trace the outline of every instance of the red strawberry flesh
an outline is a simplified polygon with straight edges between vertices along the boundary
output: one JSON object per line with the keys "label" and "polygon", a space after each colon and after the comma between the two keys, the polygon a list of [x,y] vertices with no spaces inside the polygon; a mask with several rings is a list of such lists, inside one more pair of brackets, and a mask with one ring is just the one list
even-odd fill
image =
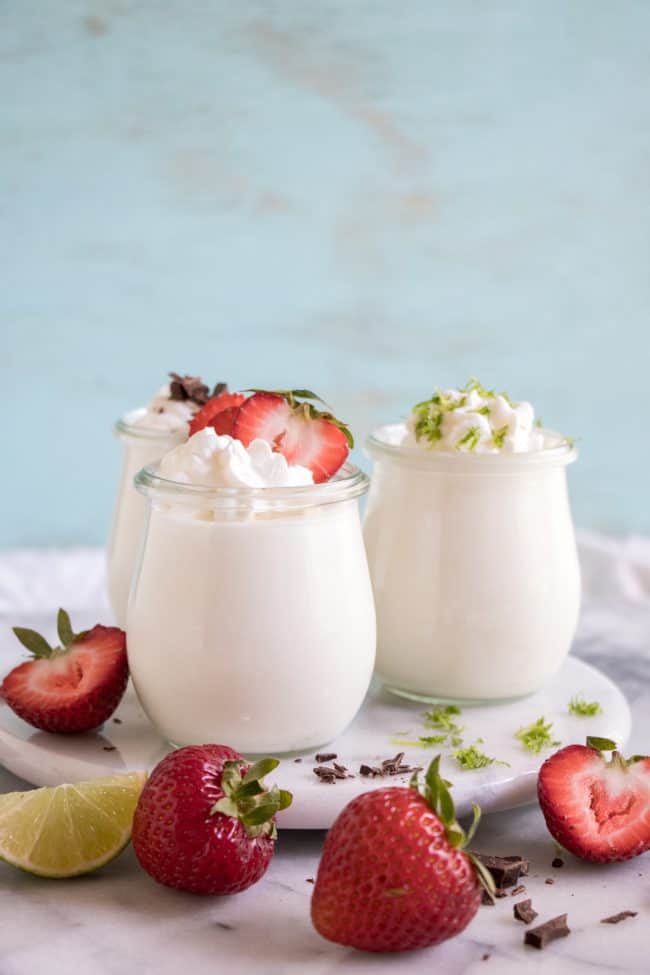
{"label": "red strawberry flesh", "polygon": [[285,457],[289,464],[306,467],[311,471],[315,483],[321,483],[331,478],[340,468],[349,454],[349,445],[345,433],[329,414],[312,416],[304,403],[296,402],[293,407],[283,395],[270,392],[258,392],[251,396],[240,408],[233,426],[233,436],[247,446],[255,439],[262,439]]}
{"label": "red strawberry flesh", "polygon": [[[224,392],[210,398],[191,420],[189,426],[189,435],[191,436],[207,426],[213,426],[219,434],[232,433],[232,427],[237,411],[246,399],[245,394]],[[222,414],[227,414],[226,418]]]}
{"label": "red strawberry flesh", "polygon": [[5,678],[2,685],[2,696],[16,714],[37,728],[50,732],[71,733],[91,730],[100,726],[114,711],[122,698],[128,679],[125,633],[117,628],[98,625],[76,640],[69,649],[56,653],[52,657],[30,660],[13,669]]}
{"label": "red strawberry flesh", "polygon": [[628,859],[650,849],[650,759],[643,759],[628,765],[617,759],[609,764],[597,750],[583,745],[571,745],[551,756],[541,767],[538,780],[539,801],[549,830],[559,843],[578,857],[595,862],[607,862]]}

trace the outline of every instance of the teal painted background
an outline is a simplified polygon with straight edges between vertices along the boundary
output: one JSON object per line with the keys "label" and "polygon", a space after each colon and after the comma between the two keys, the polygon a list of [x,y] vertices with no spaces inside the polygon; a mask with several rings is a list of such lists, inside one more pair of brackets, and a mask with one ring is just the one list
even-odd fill
{"label": "teal painted background", "polygon": [[119,413],[148,399],[170,368],[240,385],[311,386],[333,403],[361,438],[375,423],[399,417],[435,385],[462,382],[471,374],[534,402],[546,423],[581,437],[581,459],[571,472],[575,519],[583,526],[622,531],[650,531],[647,381],[650,349],[650,4],[643,0],[539,0],[532,2],[293,0],[239,3],[107,0],[30,3],[0,2],[0,220],[3,500],[2,545],[98,543],[106,537],[120,454],[109,430]]}

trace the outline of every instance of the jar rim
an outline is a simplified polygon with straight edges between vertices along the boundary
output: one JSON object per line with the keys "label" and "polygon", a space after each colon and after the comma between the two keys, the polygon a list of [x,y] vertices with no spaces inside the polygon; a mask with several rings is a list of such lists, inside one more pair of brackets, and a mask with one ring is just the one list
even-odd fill
{"label": "jar rim", "polygon": [[145,406],[129,411],[114,423],[114,432],[118,437],[161,442],[173,440],[181,441],[187,439],[187,429],[175,430],[169,430],[151,427],[133,422],[139,417],[145,415],[146,411]]}
{"label": "jar rim", "polygon": [[376,428],[367,438],[365,444],[366,453],[372,458],[389,457],[406,465],[422,469],[462,473],[506,473],[514,470],[535,469],[541,466],[564,466],[575,461],[578,455],[576,447],[568,438],[557,432],[546,428],[540,429],[548,443],[539,450],[514,453],[477,453],[462,451],[424,450],[417,446],[402,445],[396,439],[406,428],[404,423],[393,423]]}
{"label": "jar rim", "polygon": [[139,492],[149,498],[171,503],[185,503],[196,507],[229,508],[281,509],[314,507],[360,497],[367,492],[370,483],[367,475],[354,464],[347,461],[331,479],[323,483],[298,486],[266,487],[219,487],[183,483],[162,477],[159,473],[157,463],[145,466],[135,475],[134,484]]}

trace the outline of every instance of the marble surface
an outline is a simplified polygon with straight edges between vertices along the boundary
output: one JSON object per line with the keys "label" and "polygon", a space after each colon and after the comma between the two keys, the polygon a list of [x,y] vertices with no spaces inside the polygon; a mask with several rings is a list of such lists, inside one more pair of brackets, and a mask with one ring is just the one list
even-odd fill
{"label": "marble surface", "polygon": [[[561,871],[550,868],[556,851],[536,806],[485,816],[475,843],[476,849],[500,854],[521,853],[532,859],[527,891],[542,920],[567,911],[572,935],[540,952],[523,946],[524,926],[512,918],[513,897],[503,898],[493,907],[481,907],[476,918],[458,938],[430,950],[397,956],[367,956],[326,942],[317,935],[309,921],[309,901],[324,833],[287,831],[280,836],[277,853],[264,879],[248,892],[231,898],[202,899],[158,887],[140,870],[130,850],[98,874],[68,882],[38,880],[0,863],[0,972],[4,975],[31,975],[38,970],[64,975],[176,975],[181,969],[196,975],[308,975],[428,972],[463,975],[492,971],[502,975],[528,968],[560,975],[582,975],[588,971],[648,973],[650,894],[650,854],[619,866],[598,867],[582,864],[567,854]],[[650,542],[639,539],[622,542],[583,536],[581,549],[586,597],[574,653],[605,671],[624,689],[632,708],[633,726],[629,752],[647,751],[650,737]],[[29,564],[27,553],[0,558],[0,622],[3,627],[15,621],[10,598],[10,579],[25,597],[16,575],[16,563]],[[615,926],[601,925],[599,919],[624,909],[639,910],[639,916]],[[21,788],[24,783],[0,770],[0,792]],[[95,553],[85,553],[89,565],[96,565]],[[48,596],[56,602],[61,593],[53,589]],[[23,603],[21,622],[30,623]],[[68,576],[75,577],[73,559]],[[552,875],[554,885],[543,882]]]}

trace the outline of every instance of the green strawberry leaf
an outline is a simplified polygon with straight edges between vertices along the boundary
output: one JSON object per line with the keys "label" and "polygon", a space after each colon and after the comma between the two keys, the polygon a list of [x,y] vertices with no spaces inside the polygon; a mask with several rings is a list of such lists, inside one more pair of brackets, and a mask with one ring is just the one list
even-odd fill
{"label": "green strawberry leaf", "polygon": [[32,629],[21,627],[13,627],[13,632],[22,645],[28,649],[36,658],[49,658],[53,652],[52,648],[42,635]]}
{"label": "green strawberry leaf", "polygon": [[609,739],[593,736],[588,736],[586,739],[586,745],[589,747],[598,751],[612,751],[616,750],[617,746],[615,742]]}
{"label": "green strawberry leaf", "polygon": [[57,617],[57,630],[59,639],[63,648],[69,647],[74,640],[75,636],[71,623],[69,615],[64,609],[60,608]]}

